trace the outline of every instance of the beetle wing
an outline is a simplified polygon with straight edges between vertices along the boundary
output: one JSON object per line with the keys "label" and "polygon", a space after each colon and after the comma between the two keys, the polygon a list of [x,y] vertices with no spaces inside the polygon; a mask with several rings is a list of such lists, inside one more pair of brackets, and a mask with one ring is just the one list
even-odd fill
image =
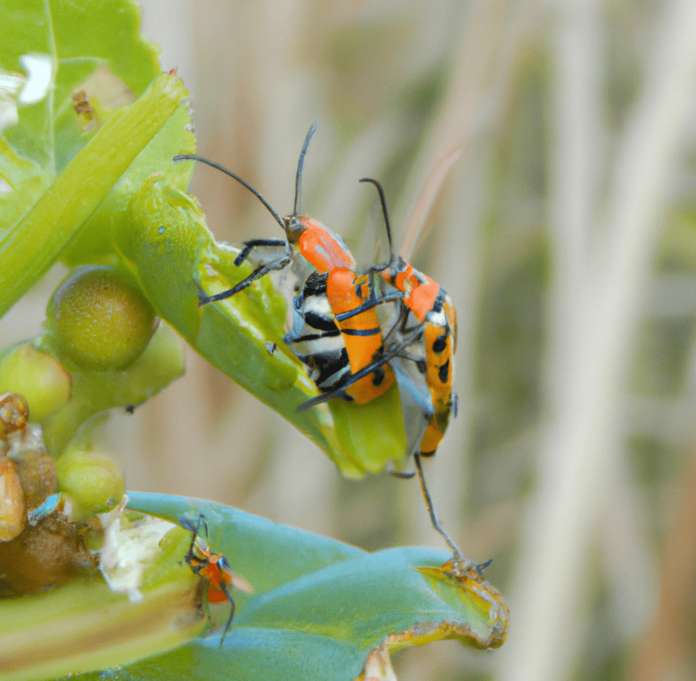
{"label": "beetle wing", "polygon": [[407,453],[411,455],[420,451],[420,445],[431,417],[434,411],[430,394],[425,380],[414,361],[397,356],[390,362],[395,372],[401,400],[403,417],[407,442]]}

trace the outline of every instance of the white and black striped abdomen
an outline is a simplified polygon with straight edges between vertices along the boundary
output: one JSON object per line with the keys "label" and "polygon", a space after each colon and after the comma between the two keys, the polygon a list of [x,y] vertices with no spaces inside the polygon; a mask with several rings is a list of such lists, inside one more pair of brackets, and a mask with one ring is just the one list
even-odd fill
{"label": "white and black striped abdomen", "polygon": [[327,274],[313,272],[307,280],[301,292],[293,298],[293,329],[285,337],[285,341],[309,370],[310,376],[320,390],[326,392],[341,385],[350,376],[350,366],[347,351],[339,329],[336,324],[326,293]]}

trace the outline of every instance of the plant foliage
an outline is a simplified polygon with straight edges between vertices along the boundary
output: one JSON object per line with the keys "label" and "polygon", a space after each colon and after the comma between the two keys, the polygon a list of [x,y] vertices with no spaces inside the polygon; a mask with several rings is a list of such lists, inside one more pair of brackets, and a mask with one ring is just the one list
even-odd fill
{"label": "plant foliage", "polygon": [[[199,290],[210,295],[234,285],[250,272],[250,265],[234,266],[235,248],[216,242],[195,199],[185,193],[193,164],[172,162],[174,155],[196,151],[187,91],[176,75],[159,73],[156,47],[140,37],[138,9],[133,0],[0,0],[0,314],[6,313],[58,260],[70,266],[103,264],[138,286],[156,313],[205,358],[312,438],[350,478],[380,472],[390,459],[398,463],[405,453],[405,438],[397,387],[362,408],[338,400],[298,415],[294,410],[317,390],[296,357],[282,342],[286,303],[268,280],[259,281],[237,297],[199,308]],[[405,547],[372,553],[274,523],[211,502],[132,493],[131,508],[172,520],[145,574],[140,605],[86,577],[24,601],[0,600],[0,669],[7,680],[40,679],[62,674],[86,673],[85,678],[105,678],[101,669],[118,665],[107,677],[121,679],[353,679],[359,676],[371,654],[450,637],[481,648],[501,645],[507,626],[507,607],[471,565],[457,573],[442,550]],[[181,351],[167,326],[160,326],[139,358],[121,370],[94,371],[91,367],[65,366],[55,347],[49,318],[46,335],[0,354],[0,390],[23,393],[43,430],[48,451],[55,459],[86,439],[96,414],[117,406],[131,406],[152,396],[182,371]],[[204,512],[210,527],[209,546],[227,557],[233,570],[253,585],[254,595],[239,595],[233,629],[220,647],[220,637],[195,638],[205,631],[198,580],[182,561],[191,535],[175,525],[183,512],[194,518]],[[51,398],[45,398],[47,375],[55,388]],[[211,611],[212,622],[220,624],[220,612]]]}

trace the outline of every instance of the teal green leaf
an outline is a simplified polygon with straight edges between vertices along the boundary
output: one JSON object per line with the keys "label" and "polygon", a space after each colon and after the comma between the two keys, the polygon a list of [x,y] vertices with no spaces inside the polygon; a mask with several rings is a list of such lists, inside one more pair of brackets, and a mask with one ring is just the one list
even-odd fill
{"label": "teal green leaf", "polygon": [[309,680],[349,681],[359,677],[370,654],[383,647],[387,652],[451,637],[478,648],[497,647],[504,642],[507,624],[507,609],[499,594],[472,569],[456,578],[448,569],[452,564],[441,565],[450,557],[445,551],[419,547],[402,548],[368,553],[298,530],[287,528],[214,503],[155,495],[134,494],[130,504],[136,508],[162,512],[172,518],[181,512],[204,513],[211,527],[210,544],[214,550],[224,552],[233,570],[249,581],[256,592],[240,601],[232,628],[221,648],[219,636],[212,636],[115,670],[79,677],[82,681],[107,678],[119,681],[172,680],[187,679],[204,681]]}
{"label": "teal green leaf", "polygon": [[322,636],[294,632],[243,628],[228,634],[230,640],[221,650],[217,638],[197,641],[166,654],[153,657],[124,667],[73,677],[76,681],[261,681],[353,681],[360,673],[367,655],[347,642],[328,640]]}
{"label": "teal green leaf", "polygon": [[[508,612],[501,595],[472,568],[455,575],[447,551],[421,547],[398,548],[370,553],[318,535],[282,525],[209,501],[150,494],[130,493],[131,519],[142,517],[139,512],[153,513],[175,522],[182,513],[194,520],[203,512],[210,528],[209,543],[212,551],[224,553],[232,570],[254,588],[253,594],[234,593],[237,608],[233,625],[221,647],[219,634],[192,640],[208,631],[197,599],[199,580],[184,562],[191,534],[178,528],[168,531],[159,543],[157,558],[147,567],[140,589],[144,600],[132,603],[124,594],[112,593],[98,576],[86,576],[49,591],[24,598],[0,600],[0,668],[8,681],[32,681],[64,674],[86,681],[106,678],[139,681],[166,679],[214,681],[321,679],[349,681],[358,677],[370,656],[451,637],[479,648],[498,647],[505,639]],[[110,665],[119,665],[106,671],[88,672]],[[43,655],[34,655],[39,640]]]}
{"label": "teal green leaf", "polygon": [[417,547],[391,549],[370,553],[327,538],[272,522],[214,502],[152,494],[131,493],[130,507],[173,520],[185,512],[190,518],[204,512],[210,528],[210,546],[226,556],[233,570],[253,584],[254,596],[245,599],[235,618],[235,627],[309,632],[340,641],[349,639],[360,643],[361,649],[371,649],[390,635],[416,628],[411,638],[391,642],[394,648],[444,637],[457,638],[476,647],[497,647],[503,643],[507,622],[507,611],[502,597],[473,569],[456,578],[441,568],[453,557],[441,549]]}
{"label": "teal green leaf", "polygon": [[351,559],[310,573],[251,601],[240,613],[236,621],[236,626],[301,631],[320,635],[337,640],[350,640],[363,649],[371,649],[390,635],[407,631],[418,623],[421,628],[446,623],[471,628],[470,643],[491,642],[497,637],[491,630],[489,615],[491,604],[481,608],[476,597],[463,597],[459,584],[455,579],[438,580],[413,568],[426,567],[436,569],[452,557],[442,550],[417,547],[384,550]]}
{"label": "teal green leaf", "polygon": [[177,523],[182,513],[194,517],[200,513],[205,514],[210,530],[210,544],[219,552],[233,559],[233,570],[249,580],[253,573],[253,586],[257,595],[313,571],[356,556],[365,555],[363,550],[319,535],[284,525],[211,501],[166,495],[129,492],[129,508],[160,516]]}

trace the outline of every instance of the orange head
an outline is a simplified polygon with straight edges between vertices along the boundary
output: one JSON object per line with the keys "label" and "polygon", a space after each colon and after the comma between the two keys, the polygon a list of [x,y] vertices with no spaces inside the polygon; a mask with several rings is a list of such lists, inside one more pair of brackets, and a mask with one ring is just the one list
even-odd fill
{"label": "orange head", "polygon": [[286,235],[290,243],[298,246],[302,256],[320,273],[326,273],[337,267],[347,268],[352,270],[356,269],[356,263],[346,245],[338,234],[329,229],[317,220],[303,216],[288,216],[284,219],[286,226]]}

